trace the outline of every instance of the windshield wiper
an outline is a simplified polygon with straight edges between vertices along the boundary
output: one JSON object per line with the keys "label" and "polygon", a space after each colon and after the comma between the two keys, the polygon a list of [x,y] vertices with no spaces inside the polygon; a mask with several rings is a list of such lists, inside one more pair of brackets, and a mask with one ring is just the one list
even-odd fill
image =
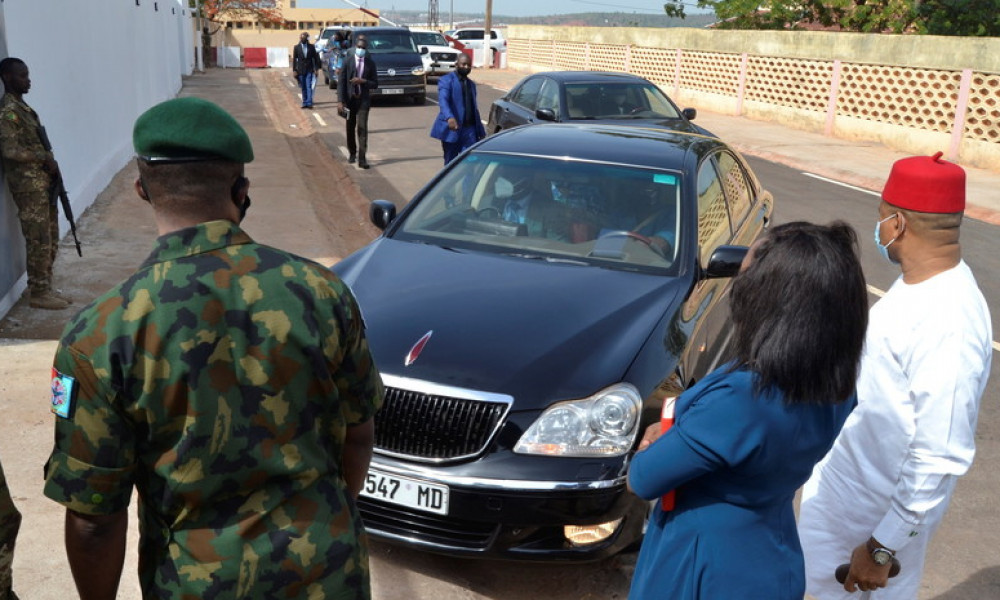
{"label": "windshield wiper", "polygon": [[584,266],[589,266],[591,263],[577,259],[557,257],[535,254],[508,252],[510,253],[502,253],[507,256],[532,260],[540,260],[548,262],[579,265]]}

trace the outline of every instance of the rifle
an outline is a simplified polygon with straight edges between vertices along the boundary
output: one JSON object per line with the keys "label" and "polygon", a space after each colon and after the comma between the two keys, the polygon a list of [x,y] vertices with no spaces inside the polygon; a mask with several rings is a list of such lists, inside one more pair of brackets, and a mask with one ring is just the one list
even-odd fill
{"label": "rifle", "polygon": [[[62,206],[64,215],[69,223],[78,256],[82,257],[81,245],[77,235],[76,226],[70,201],[62,177],[61,172],[57,172],[54,177],[54,181],[50,193],[50,201],[52,205],[56,204],[57,197]],[[51,152],[52,148],[51,144],[44,126],[39,126],[38,133],[41,142],[45,150]]]}

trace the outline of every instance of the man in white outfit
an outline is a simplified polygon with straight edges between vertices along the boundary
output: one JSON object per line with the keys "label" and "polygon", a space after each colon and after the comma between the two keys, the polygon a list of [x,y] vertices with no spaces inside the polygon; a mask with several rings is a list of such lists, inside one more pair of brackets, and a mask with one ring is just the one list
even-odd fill
{"label": "man in white outfit", "polygon": [[[940,151],[933,157],[911,157],[895,162],[883,191],[874,238],[882,256],[901,267],[902,275],[872,308],[857,388],[859,404],[848,420],[829,454],[818,464],[803,490],[798,528],[805,556],[808,593],[820,600],[852,598],[851,592],[876,590],[872,598],[916,600],[927,546],[947,508],[957,480],[972,464],[979,403],[988,378],[992,357],[990,312],[971,271],[961,257],[959,231],[965,207],[965,174],[961,167],[942,160]],[[844,585],[833,578],[837,565],[849,562],[851,567]],[[902,563],[899,576],[887,579],[893,555]]]}

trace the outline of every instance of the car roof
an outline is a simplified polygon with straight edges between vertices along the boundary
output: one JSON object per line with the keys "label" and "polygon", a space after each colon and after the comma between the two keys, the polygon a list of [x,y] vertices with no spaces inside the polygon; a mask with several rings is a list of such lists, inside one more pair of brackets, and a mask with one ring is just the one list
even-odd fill
{"label": "car roof", "polygon": [[536,125],[516,127],[488,137],[475,148],[476,152],[495,152],[621,164],[660,169],[682,170],[695,167],[700,157],[717,148],[727,148],[726,144],[719,139],[694,133],[681,132],[659,128],[598,124],[546,123]]}
{"label": "car roof", "polygon": [[367,26],[365,27],[353,27],[353,33],[387,32],[408,32],[411,30],[407,27],[391,26]]}
{"label": "car roof", "polygon": [[527,77],[544,76],[563,83],[635,83],[652,84],[649,80],[636,75],[626,73],[614,72],[590,71],[551,71],[535,73]]}

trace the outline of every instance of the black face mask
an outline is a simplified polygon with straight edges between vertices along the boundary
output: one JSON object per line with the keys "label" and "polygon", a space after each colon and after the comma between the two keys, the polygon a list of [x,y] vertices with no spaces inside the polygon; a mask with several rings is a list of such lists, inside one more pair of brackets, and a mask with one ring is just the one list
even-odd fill
{"label": "black face mask", "polygon": [[[244,176],[239,176],[231,189],[231,196],[235,204],[240,189],[248,183],[248,181]],[[242,205],[239,206],[239,224],[243,221],[246,215],[247,211],[251,204],[251,200],[249,194],[247,194]]]}
{"label": "black face mask", "polygon": [[463,78],[467,78],[471,71],[471,68],[464,68],[456,67],[455,70],[458,75]]}

